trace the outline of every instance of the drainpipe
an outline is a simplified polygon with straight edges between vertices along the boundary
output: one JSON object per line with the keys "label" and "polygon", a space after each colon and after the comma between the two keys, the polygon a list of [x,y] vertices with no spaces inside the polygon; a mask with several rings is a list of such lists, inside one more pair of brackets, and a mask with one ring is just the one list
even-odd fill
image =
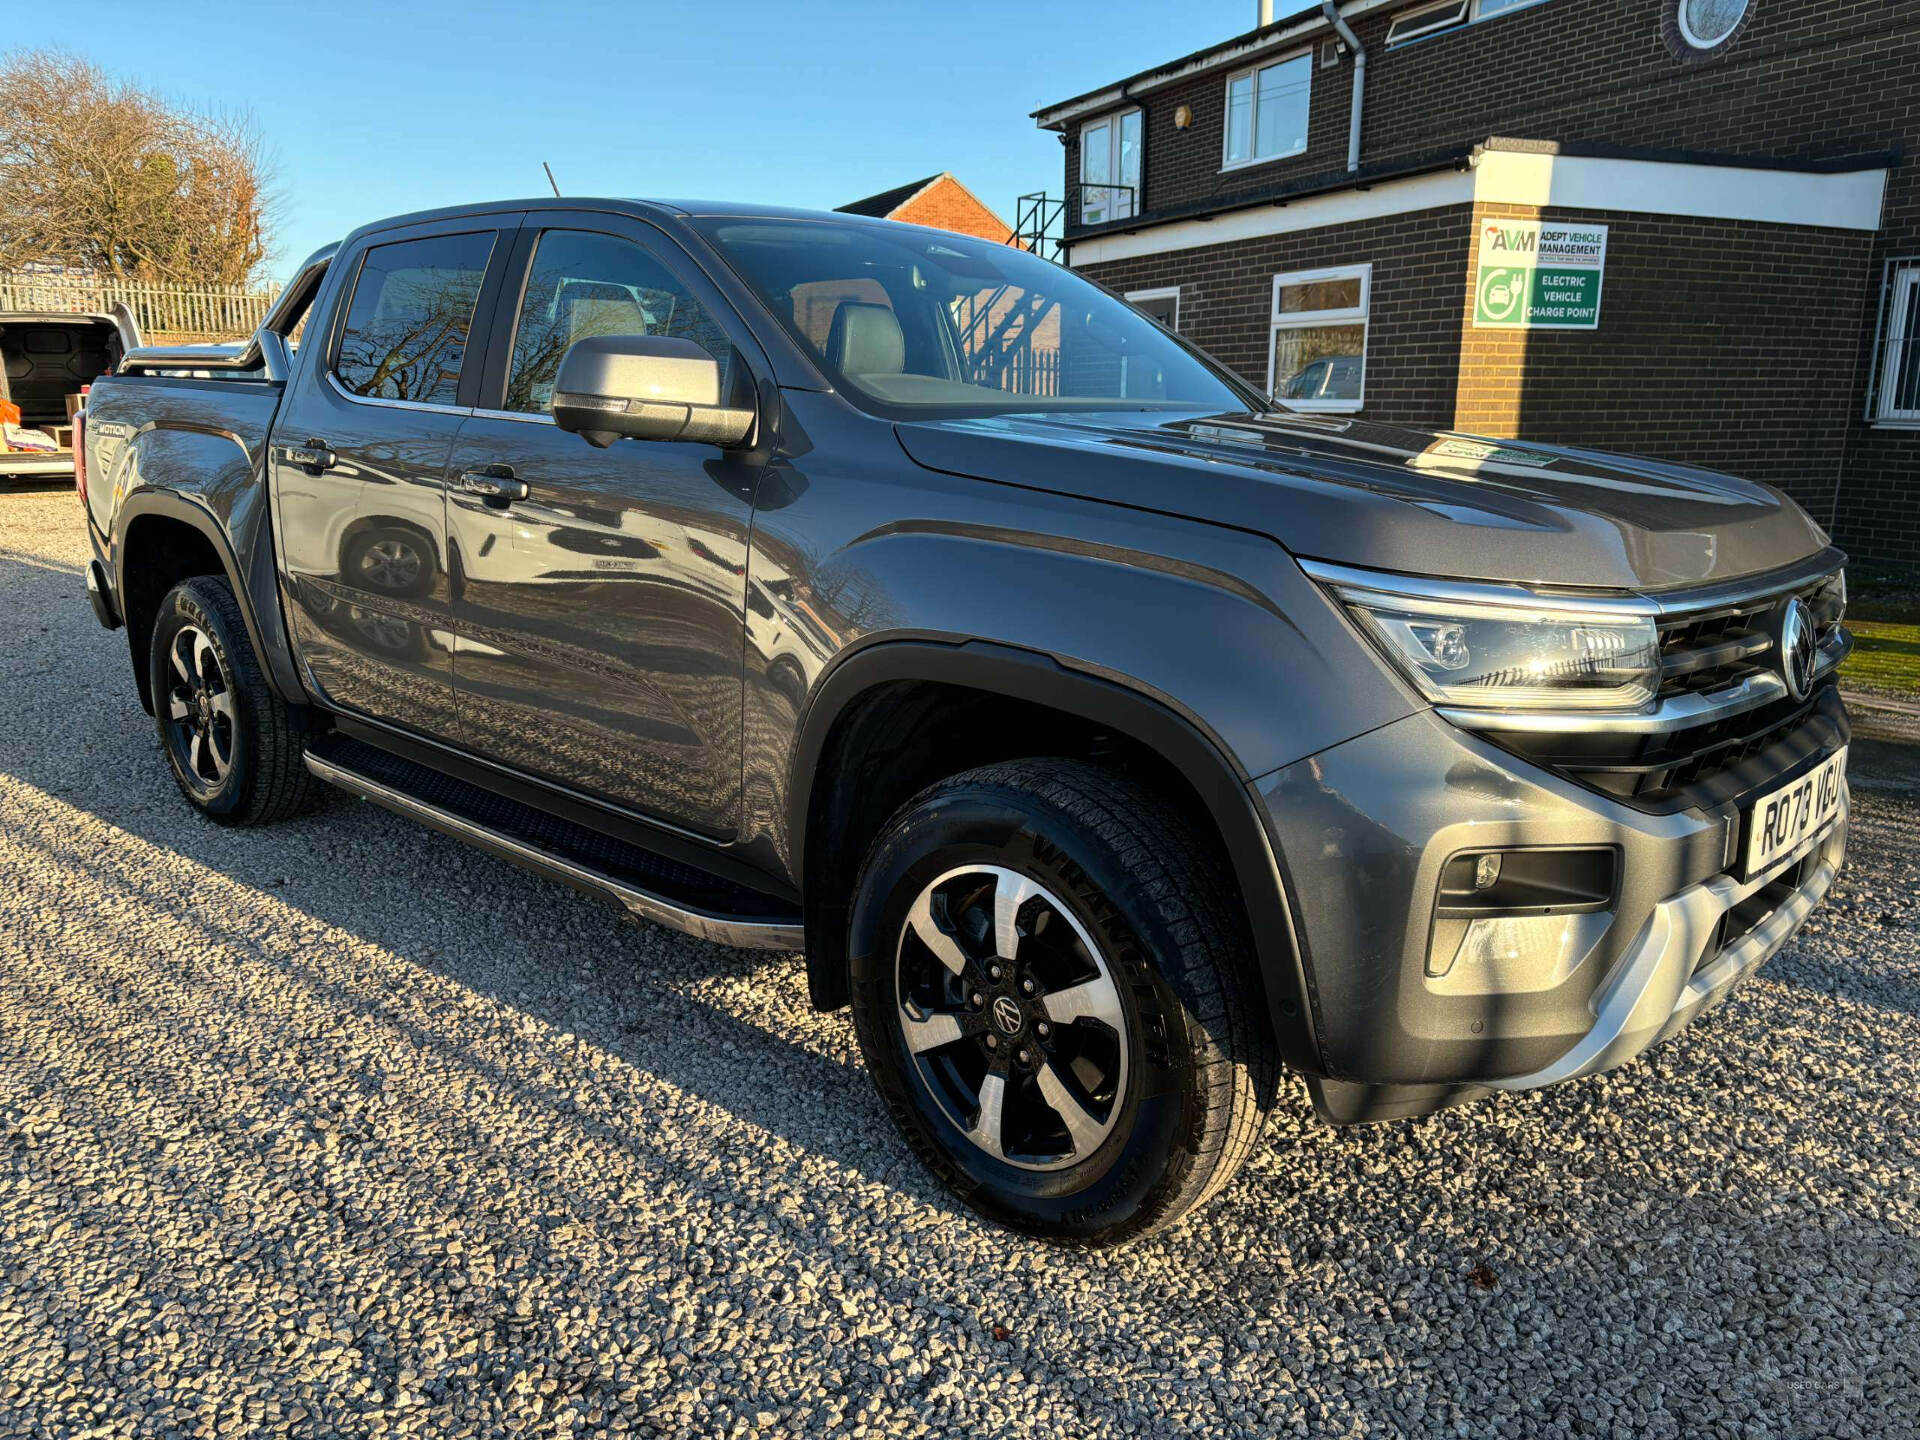
{"label": "drainpipe", "polygon": [[1367,53],[1337,7],[1336,0],[1319,0],[1324,17],[1354,54],[1354,69],[1347,170],[1354,173],[1359,168],[1361,132],[1367,60]]}

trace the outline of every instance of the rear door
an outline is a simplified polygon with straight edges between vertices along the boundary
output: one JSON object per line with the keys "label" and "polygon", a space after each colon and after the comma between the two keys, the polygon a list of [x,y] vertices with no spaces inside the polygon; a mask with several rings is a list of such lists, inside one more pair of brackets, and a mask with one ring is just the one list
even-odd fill
{"label": "rear door", "polygon": [[[459,581],[454,616],[459,638],[453,664],[463,742],[483,755],[677,826],[722,838],[734,832],[741,777],[740,722],[747,550],[756,470],[734,462],[710,445],[623,440],[601,450],[553,425],[548,408],[558,362],[572,342],[589,335],[654,334],[692,339],[721,362],[724,386],[752,381],[743,347],[753,343],[699,270],[665,235],[630,217],[571,211],[530,216],[502,299],[483,406],[462,427],[449,468],[449,534]],[[466,487],[505,482],[520,499],[489,498]]]}
{"label": "rear door", "polygon": [[294,642],[312,688],[332,705],[442,738],[454,733],[451,681],[452,623],[444,483],[449,449],[481,383],[484,330],[475,317],[488,315],[507,264],[519,216],[484,215],[382,232],[341,260],[340,288],[326,332],[305,342],[320,349],[300,370],[275,424],[270,456]]}

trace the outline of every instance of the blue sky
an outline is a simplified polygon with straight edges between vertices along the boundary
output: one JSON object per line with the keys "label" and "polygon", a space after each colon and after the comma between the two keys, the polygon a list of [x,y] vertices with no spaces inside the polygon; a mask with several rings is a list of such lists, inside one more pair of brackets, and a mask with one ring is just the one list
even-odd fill
{"label": "blue sky", "polygon": [[948,169],[1011,222],[1017,194],[1061,188],[1061,147],[1028,120],[1031,110],[1251,28],[1253,0],[1105,0],[1097,6],[978,0],[966,4],[857,0],[840,3],[504,3],[500,0],[398,0],[375,4],[194,4],[148,0],[93,0],[85,6],[9,5],[0,47],[65,47],[181,102],[250,109],[276,153],[286,205],[272,272],[281,278],[310,250],[370,218],[439,205],[543,193],[542,159],[551,163],[566,194],[717,197],[826,208]]}

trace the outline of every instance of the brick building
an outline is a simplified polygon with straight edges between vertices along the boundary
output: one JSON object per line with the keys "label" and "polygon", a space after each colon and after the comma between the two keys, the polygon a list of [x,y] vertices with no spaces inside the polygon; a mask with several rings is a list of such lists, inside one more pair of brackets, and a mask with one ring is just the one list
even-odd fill
{"label": "brick building", "polygon": [[1003,243],[1011,237],[1012,229],[949,172],[942,173],[835,208],[839,211],[949,230]]}
{"label": "brick building", "polygon": [[[1043,390],[1057,384],[1061,321],[1055,311],[1035,317],[1017,294],[992,286],[976,295],[959,297],[953,311],[962,353],[970,357],[981,344],[1007,351],[1007,358],[996,370],[999,382],[1017,390]],[[1013,230],[949,172],[942,173],[835,208],[839,211],[960,232],[998,243],[1016,243]],[[834,308],[849,299],[891,304],[876,281],[817,282],[795,289],[801,322],[815,342],[824,348]]]}
{"label": "brick building", "polygon": [[1920,133],[1920,0],[1344,0],[1270,17],[1248,33],[1035,112],[1065,143],[1065,259],[1158,316],[1252,380],[1306,409],[1509,437],[1637,451],[1730,470],[1787,488],[1860,560],[1920,564],[1920,186],[1905,155]]}

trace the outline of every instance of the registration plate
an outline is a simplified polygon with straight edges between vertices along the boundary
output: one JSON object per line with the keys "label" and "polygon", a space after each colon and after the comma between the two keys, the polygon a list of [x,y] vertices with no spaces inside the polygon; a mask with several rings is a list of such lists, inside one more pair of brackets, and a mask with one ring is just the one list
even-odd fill
{"label": "registration plate", "polygon": [[1847,753],[1844,748],[1815,769],[1782,786],[1753,803],[1748,810],[1744,874],[1749,878],[1755,877],[1825,827],[1838,813]]}

